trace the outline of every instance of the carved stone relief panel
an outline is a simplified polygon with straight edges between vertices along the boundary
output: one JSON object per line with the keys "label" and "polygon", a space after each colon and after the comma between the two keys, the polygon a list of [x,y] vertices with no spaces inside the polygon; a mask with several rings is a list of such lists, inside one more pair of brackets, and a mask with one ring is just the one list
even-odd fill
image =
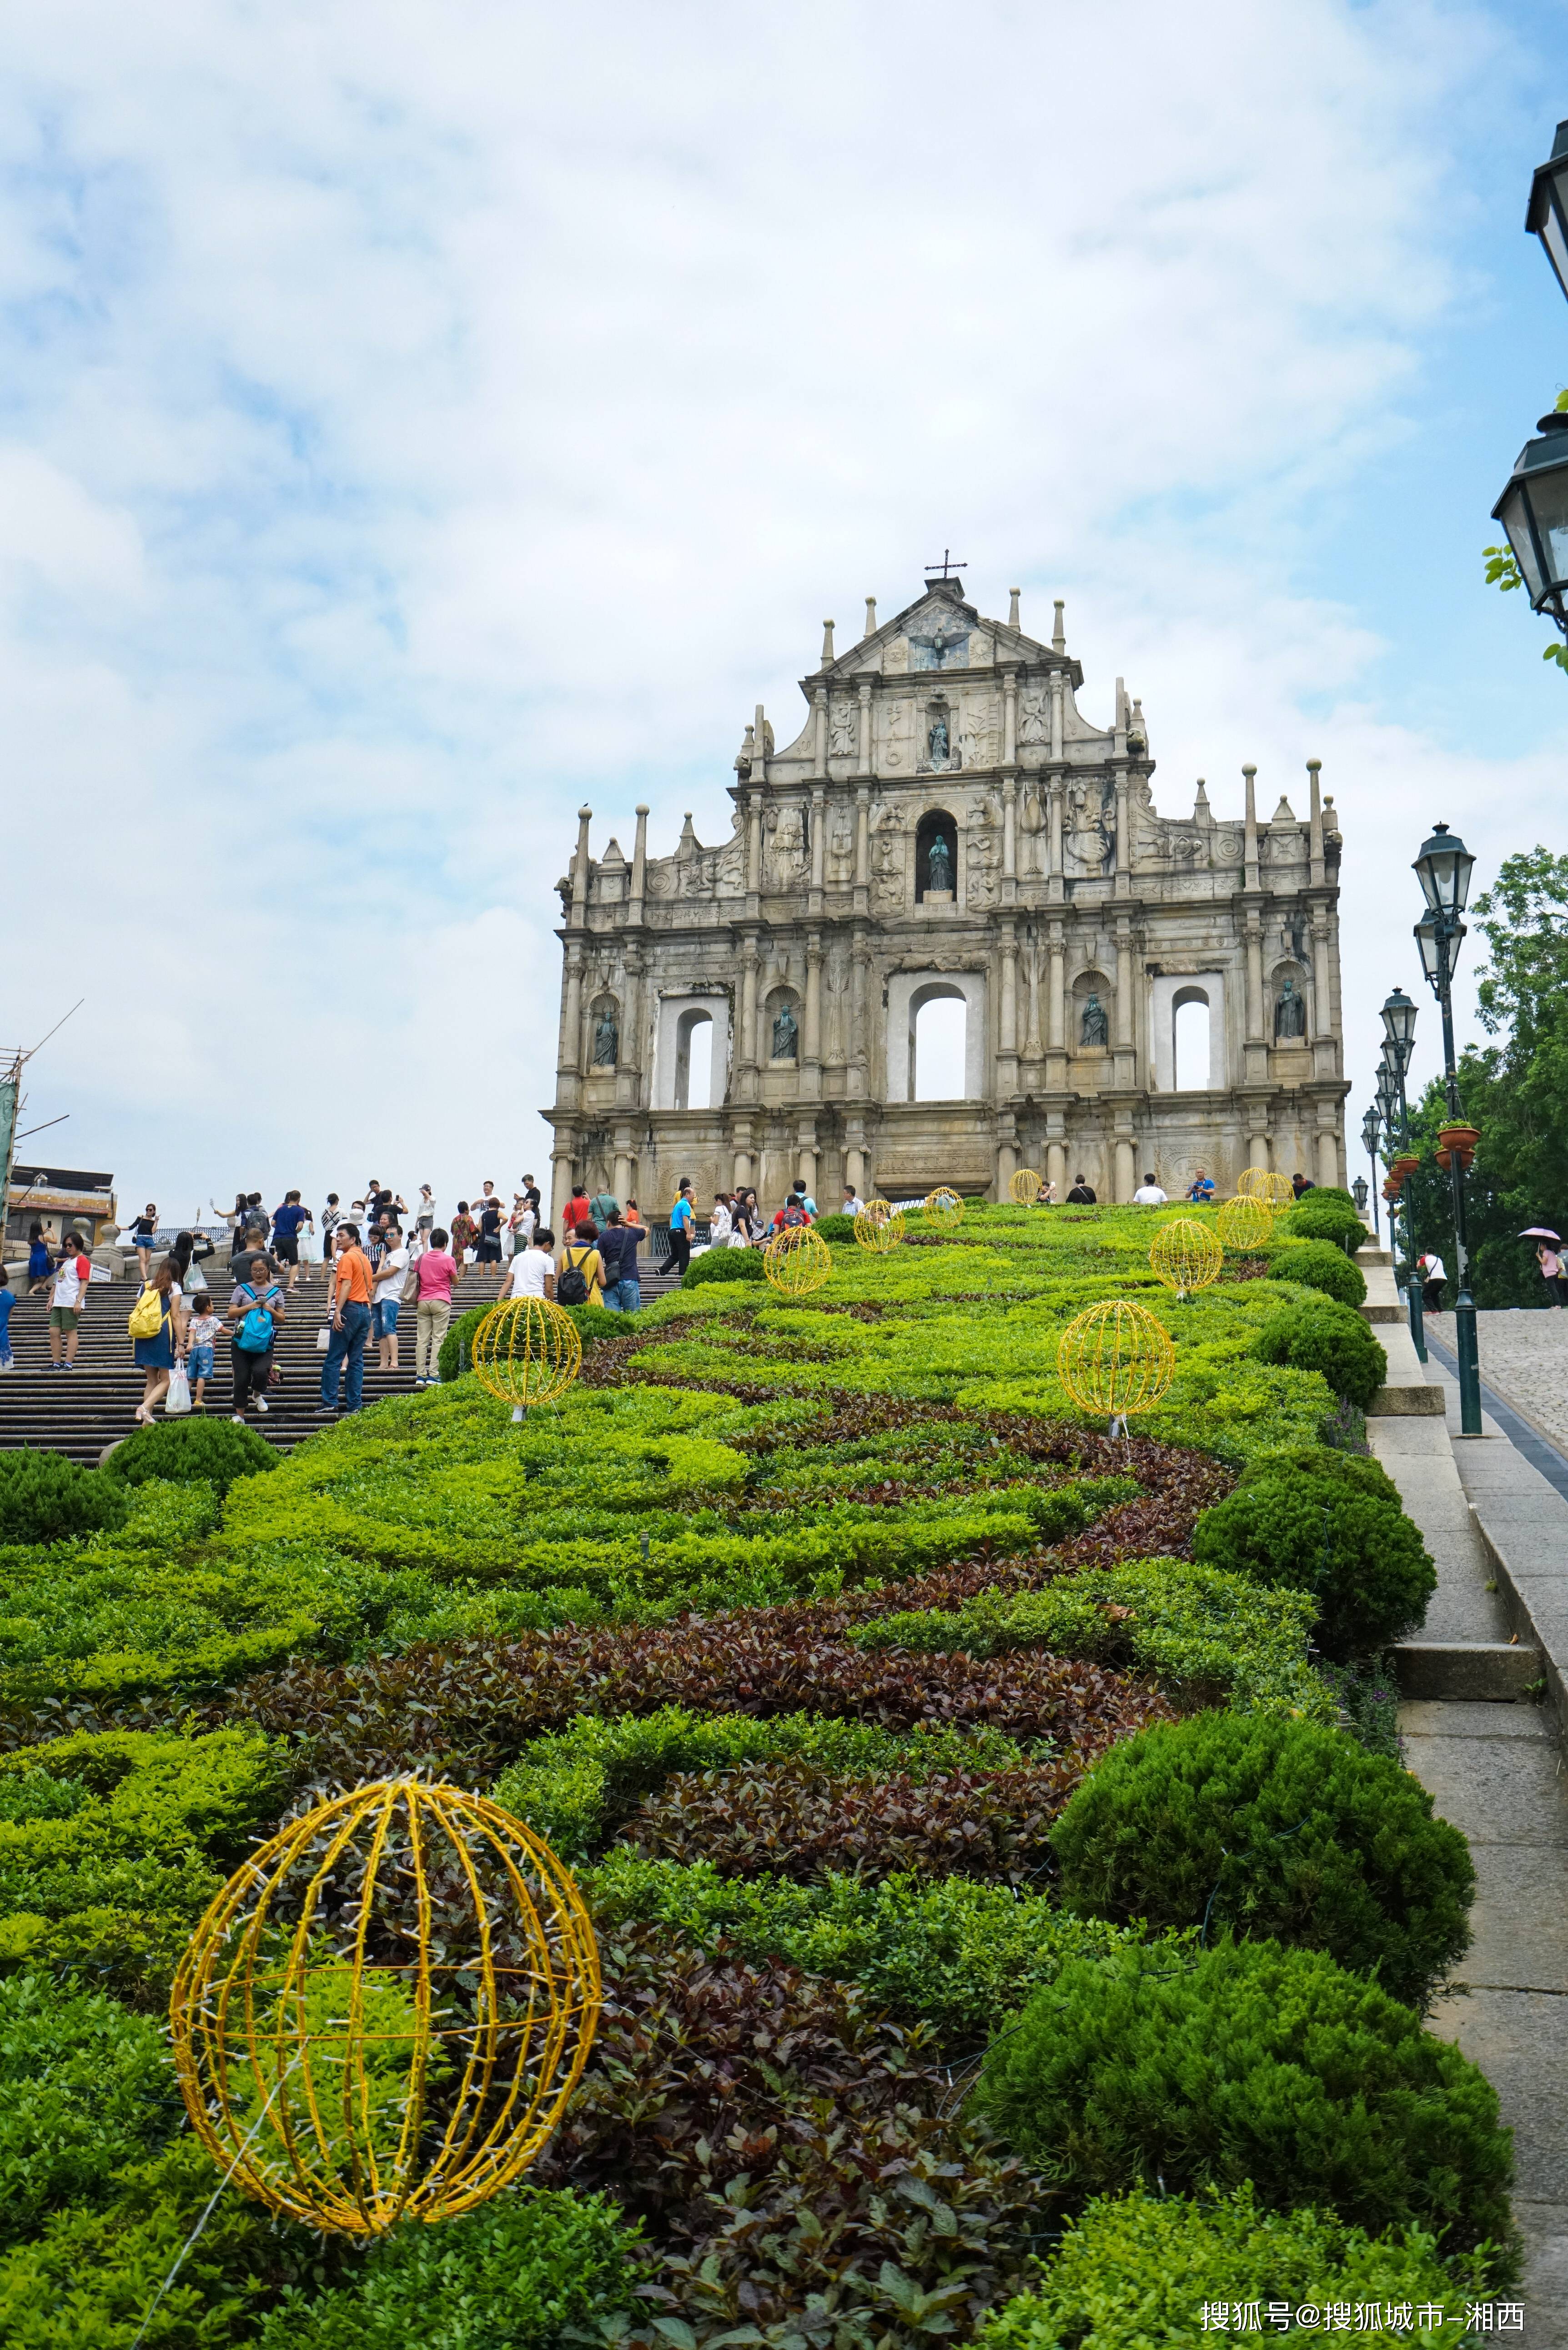
{"label": "carved stone relief panel", "polygon": [[783,893],[801,886],[808,867],[804,811],[796,806],[768,807],[763,818],[763,888],[773,893]]}
{"label": "carved stone relief panel", "polygon": [[1048,688],[1041,688],[1024,691],[1021,700],[1018,727],[1018,741],[1021,747],[1047,748],[1050,739],[1050,700]]}
{"label": "carved stone relief panel", "polygon": [[1064,865],[1068,878],[1100,878],[1113,870],[1115,859],[1115,787],[1107,782],[1094,779],[1072,785],[1068,789],[1064,833]]}
{"label": "carved stone relief panel", "polygon": [[881,737],[877,764],[888,770],[913,769],[916,757],[916,705],[911,696],[902,695],[884,697],[876,706],[879,721]]}
{"label": "carved stone relief panel", "polygon": [[841,806],[834,811],[830,820],[826,846],[826,867],[830,879],[841,883],[848,882],[853,879],[855,843],[855,816],[850,809]]}
{"label": "carved stone relief panel", "polygon": [[897,807],[889,804],[880,806],[873,815],[870,841],[871,886],[872,903],[880,910],[891,910],[903,905],[907,896],[906,847],[900,815]]}

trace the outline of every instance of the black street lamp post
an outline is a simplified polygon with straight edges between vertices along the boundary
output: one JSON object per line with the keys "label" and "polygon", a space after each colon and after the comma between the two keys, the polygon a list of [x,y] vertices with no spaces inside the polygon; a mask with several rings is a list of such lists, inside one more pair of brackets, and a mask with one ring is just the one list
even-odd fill
{"label": "black street lamp post", "polygon": [[[1415,930],[1425,973],[1438,998],[1442,1018],[1445,1085],[1450,1120],[1460,1121],[1451,1000],[1451,982],[1465,929],[1462,918],[1475,859],[1446,824],[1438,824],[1413,865],[1428,903],[1428,911]],[[1480,1437],[1482,1428],[1476,1311],[1470,1290],[1466,1224],[1464,1168],[1460,1151],[1449,1149],[1449,1160],[1458,1284],[1454,1306],[1462,1434]]]}
{"label": "black street lamp post", "polygon": [[1372,1166],[1372,1180],[1371,1193],[1374,1210],[1374,1224],[1375,1239],[1380,1239],[1380,1228],[1377,1203],[1377,1149],[1380,1128],[1379,1109],[1372,1106],[1366,1114],[1361,1129],[1362,1139]]}
{"label": "black street lamp post", "polygon": [[1528,233],[1537,234],[1563,292],[1568,297],[1568,120],[1558,123],[1551,159],[1533,172],[1525,225]]}
{"label": "black street lamp post", "polygon": [[[1405,1072],[1412,1053],[1416,1004],[1397,987],[1381,1010],[1385,1031],[1382,1064],[1397,1114],[1397,1133],[1400,1149],[1407,1150],[1410,1145]],[[1411,1336],[1419,1362],[1428,1361],[1421,1287],[1416,1273],[1417,1246],[1411,1191],[1407,1176],[1397,1198],[1402,1209],[1407,1275],[1406,1295]],[[1390,1204],[1391,1237],[1395,1224],[1395,1206]]]}

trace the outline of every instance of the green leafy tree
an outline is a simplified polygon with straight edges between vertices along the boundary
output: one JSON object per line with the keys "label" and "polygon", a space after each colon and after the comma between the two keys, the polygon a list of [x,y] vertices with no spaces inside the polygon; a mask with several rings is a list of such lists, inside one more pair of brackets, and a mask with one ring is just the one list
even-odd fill
{"label": "green leafy tree", "polygon": [[[1474,1295],[1483,1308],[1543,1303],[1533,1243],[1518,1239],[1521,1231],[1542,1224],[1568,1235],[1568,858],[1540,846],[1505,859],[1495,882],[1472,906],[1487,958],[1477,977],[1480,1025],[1498,1042],[1464,1051],[1458,1068],[1461,1109],[1482,1137],[1466,1188]],[[1453,1274],[1449,1180],[1436,1165],[1435,1142],[1449,1112],[1442,1086],[1435,1080],[1411,1112],[1412,1146],[1423,1161],[1412,1181],[1417,1238],[1439,1250]]]}

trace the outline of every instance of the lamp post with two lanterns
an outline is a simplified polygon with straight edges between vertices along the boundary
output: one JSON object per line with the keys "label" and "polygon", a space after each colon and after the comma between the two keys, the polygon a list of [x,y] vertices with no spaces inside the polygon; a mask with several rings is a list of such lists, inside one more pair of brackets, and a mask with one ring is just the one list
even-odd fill
{"label": "lamp post with two lanterns", "polygon": [[1438,999],[1442,1019],[1445,1087],[1449,1119],[1444,1133],[1452,1199],[1458,1287],[1454,1307],[1462,1434],[1478,1437],[1482,1433],[1476,1310],[1470,1291],[1464,1177],[1476,1138],[1474,1129],[1462,1124],[1457,1075],[1451,1000],[1452,977],[1466,927],[1462,920],[1475,859],[1447,825],[1438,823],[1414,864],[1428,910],[1414,929],[1425,974]]}
{"label": "lamp post with two lanterns", "polygon": [[[1361,1128],[1362,1139],[1372,1167],[1371,1194],[1374,1211],[1374,1225],[1375,1238],[1381,1238],[1377,1204],[1377,1155],[1380,1132],[1380,1115],[1376,1104],[1366,1111]],[[1366,1179],[1357,1178],[1358,1185]],[[1358,1196],[1357,1205],[1363,1204]]]}
{"label": "lamp post with two lanterns", "polygon": [[[1381,1009],[1386,1039],[1383,1045],[1378,1097],[1390,1139],[1397,1139],[1400,1151],[1409,1151],[1408,1116],[1405,1072],[1412,1053],[1417,1006],[1412,1000],[1396,986]],[[1416,1272],[1417,1247],[1412,1203],[1407,1175],[1397,1191],[1397,1201],[1403,1205],[1404,1245],[1407,1271],[1407,1301],[1411,1336],[1419,1361],[1428,1361],[1421,1289]],[[1396,1202],[1390,1201],[1391,1241],[1396,1228]]]}
{"label": "lamp post with two lanterns", "polygon": [[[1492,514],[1501,523],[1533,611],[1545,612],[1568,637],[1568,413],[1554,411],[1537,420],[1537,437],[1526,442]],[[1525,227],[1539,238],[1562,291],[1568,297],[1568,121],[1558,123],[1552,157],[1533,172]]]}

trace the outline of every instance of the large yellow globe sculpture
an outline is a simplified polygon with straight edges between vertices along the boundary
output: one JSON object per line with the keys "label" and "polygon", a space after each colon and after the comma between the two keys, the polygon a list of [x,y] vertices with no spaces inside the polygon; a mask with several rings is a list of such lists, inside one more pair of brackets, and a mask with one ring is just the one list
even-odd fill
{"label": "large yellow globe sculpture", "polygon": [[581,1365],[581,1343],[576,1328],[566,1309],[546,1299],[530,1296],[499,1302],[483,1318],[474,1334],[472,1367],[481,1385],[492,1395],[513,1404],[514,1419],[531,1406],[554,1402],[574,1380]]}
{"label": "large yellow globe sculpture", "polygon": [[1215,1218],[1215,1232],[1225,1248],[1241,1250],[1257,1246],[1269,1238],[1272,1228],[1272,1219],[1269,1210],[1260,1200],[1247,1195],[1241,1195],[1221,1206]]}
{"label": "large yellow globe sculpture", "polygon": [[1160,1228],[1149,1250],[1149,1264],[1162,1283],[1181,1298],[1215,1282],[1223,1267],[1224,1254],[1220,1243],[1208,1227],[1190,1218],[1176,1219]]}
{"label": "large yellow globe sculpture", "polygon": [[1152,1313],[1132,1300],[1106,1300],[1089,1307],[1072,1320],[1062,1333],[1057,1353],[1057,1376],[1071,1399],[1081,1410],[1111,1416],[1112,1433],[1129,1413],[1150,1409],[1167,1390],[1173,1374],[1175,1349],[1168,1332]]}
{"label": "large yellow globe sculpture", "polygon": [[231,1878],[203,1916],[176,1974],[171,2008],[176,2074],[196,2135],[226,2177],[267,2206],[313,2228],[374,2237],[401,2220],[437,2220],[471,2209],[521,2176],[550,2137],[585,2065],[602,2002],[597,1941],[576,1885],[547,1846],[518,1820],[475,1794],[408,1778],[373,1783],[320,1804],[262,1846]]}
{"label": "large yellow globe sculpture", "polygon": [[961,1195],[950,1187],[942,1186],[932,1191],[924,1201],[922,1211],[926,1222],[937,1229],[953,1229],[963,1221],[964,1202]]}
{"label": "large yellow globe sculpture", "polygon": [[1009,1182],[1009,1195],[1012,1201],[1017,1204],[1033,1204],[1042,1185],[1042,1178],[1038,1171],[1028,1168],[1021,1168],[1014,1171]]}
{"label": "large yellow globe sculpture", "polygon": [[832,1276],[833,1263],[831,1250],[819,1232],[810,1226],[786,1227],[770,1238],[763,1249],[763,1272],[767,1284],[783,1297],[796,1298],[814,1293]]}
{"label": "large yellow globe sculpture", "polygon": [[858,1245],[875,1253],[886,1253],[900,1243],[905,1236],[903,1211],[880,1199],[873,1199],[861,1203],[855,1211],[854,1235]]}
{"label": "large yellow globe sculpture", "polygon": [[1289,1179],[1277,1171],[1257,1168],[1248,1168],[1238,1180],[1237,1196],[1254,1199],[1275,1213],[1294,1204],[1294,1194]]}

